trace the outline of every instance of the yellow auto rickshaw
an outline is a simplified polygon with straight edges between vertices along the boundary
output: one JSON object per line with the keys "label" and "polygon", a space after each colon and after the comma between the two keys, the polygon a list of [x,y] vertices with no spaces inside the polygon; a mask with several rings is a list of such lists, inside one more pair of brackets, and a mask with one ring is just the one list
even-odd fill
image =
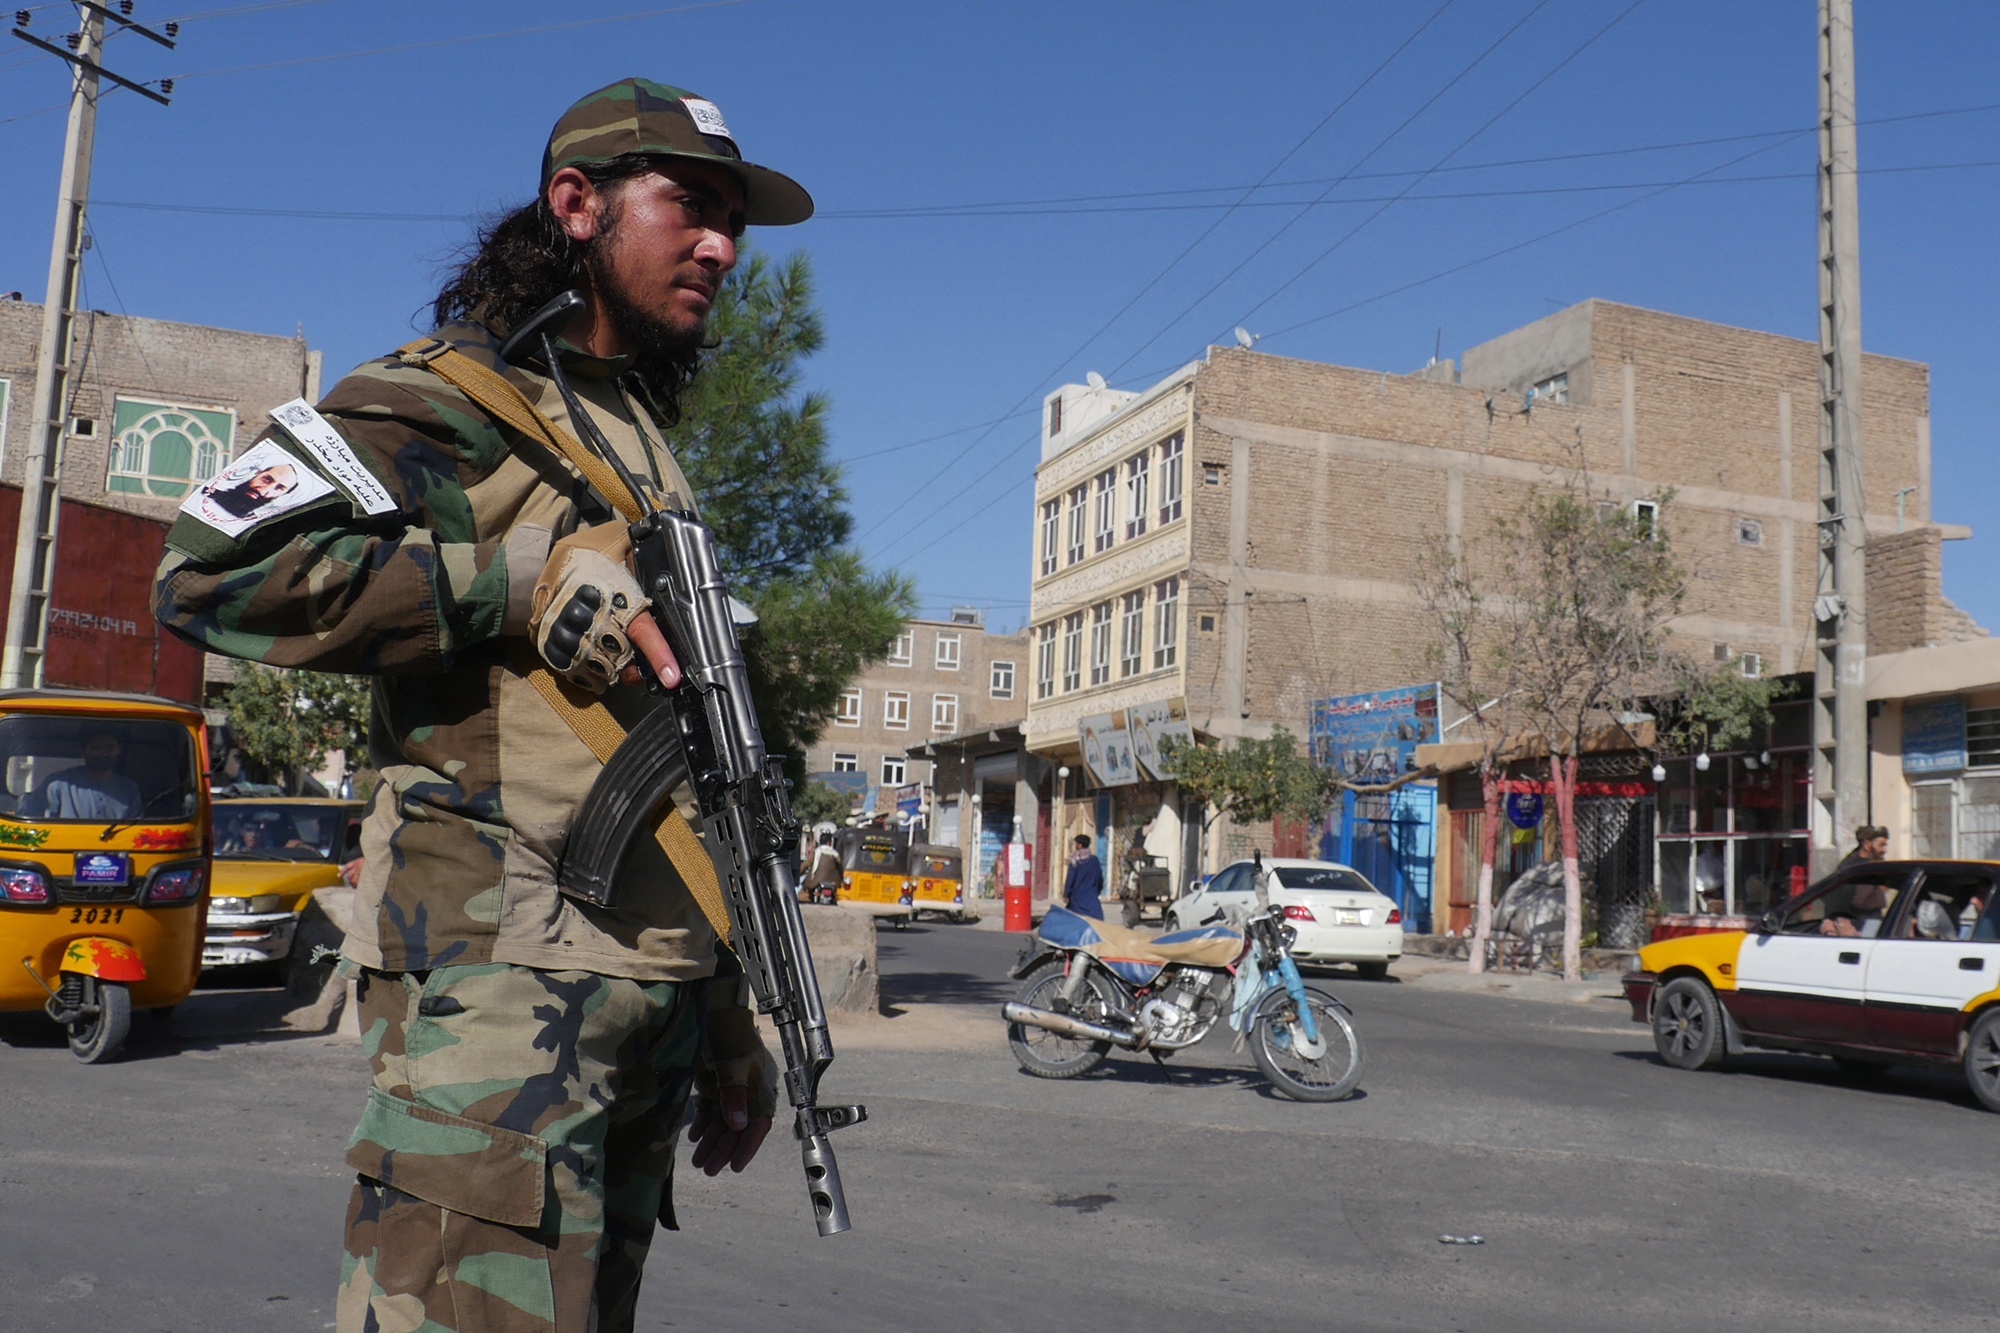
{"label": "yellow auto rickshaw", "polygon": [[916,844],[909,851],[909,877],[913,882],[913,914],[933,913],[955,923],[977,920],[979,916],[978,904],[964,892],[961,850],[952,846]]}
{"label": "yellow auto rickshaw", "polygon": [[0,690],[0,971],[0,1013],[41,1009],[67,1029],[71,1051],[88,1064],[114,1057],[127,1037],[134,1009],[170,1010],[190,993],[197,978],[211,865],[203,714],[193,707],[152,696],[49,689]]}
{"label": "yellow auto rickshaw", "polygon": [[914,915],[912,896],[914,885],[908,876],[909,845],[907,832],[889,829],[840,829],[834,837],[843,870],[838,904],[891,920],[896,930],[905,928]]}

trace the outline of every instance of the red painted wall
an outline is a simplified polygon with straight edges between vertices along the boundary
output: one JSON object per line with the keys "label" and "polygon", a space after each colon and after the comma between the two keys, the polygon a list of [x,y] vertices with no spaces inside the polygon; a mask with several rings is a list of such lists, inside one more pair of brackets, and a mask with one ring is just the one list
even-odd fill
{"label": "red painted wall", "polygon": [[[57,570],[52,591],[48,657],[44,669],[45,685],[153,694],[199,704],[203,687],[202,653],[165,632],[154,619],[151,602],[153,577],[162,554],[167,523],[69,499],[62,499],[59,519]],[[21,495],[19,486],[0,486],[0,606],[11,582]]]}

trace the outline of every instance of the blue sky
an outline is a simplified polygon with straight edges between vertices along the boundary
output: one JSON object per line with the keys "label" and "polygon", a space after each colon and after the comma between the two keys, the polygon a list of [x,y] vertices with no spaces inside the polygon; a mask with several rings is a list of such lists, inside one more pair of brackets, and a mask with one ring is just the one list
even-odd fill
{"label": "blue sky", "polygon": [[[120,37],[107,62],[135,78],[179,75],[172,108],[113,95],[100,116],[87,305],[288,335],[301,325],[333,373],[405,340],[473,215],[513,205],[531,193],[548,124],[577,95],[631,73],[691,87],[718,102],[749,157],[794,174],[817,195],[821,217],[757,242],[813,255],[829,337],[809,376],[833,401],[833,438],[869,558],[917,575],[928,611],[974,602],[1007,628],[1026,614],[1036,407],[1044,390],[1096,370],[1123,387],[1143,386],[1243,323],[1274,353],[1398,371],[1422,366],[1441,330],[1446,355],[1591,295],[1804,338],[1814,337],[1813,137],[1816,90],[1813,0],[1455,0],[1418,33],[1440,4],[1015,3],[990,6],[749,0],[633,18],[644,2],[302,0],[195,11],[139,0],[140,21],[185,18],[177,51]],[[1931,116],[2000,102],[2000,5],[1858,2],[1864,344],[1931,365],[1936,517],[1978,534],[1946,547],[1946,591],[1985,625],[2000,630],[2000,474],[1988,460],[2000,327],[1993,315],[2000,166],[1897,170],[2000,160],[2000,109]],[[0,198],[0,286],[41,296],[62,129],[63,70],[14,41],[0,51],[0,149],[16,187]],[[371,221],[129,209],[130,203],[234,209],[420,214],[440,221]],[[1062,200],[957,216],[858,213]],[[74,22],[65,4],[37,9],[35,31],[52,35]],[[1412,194],[1478,196],[1397,203],[1335,245],[1413,182]],[[1703,173],[1768,179],[1656,189]],[[1582,225],[1486,262],[1470,262],[1572,223]],[[1322,206],[1292,208],[1350,172]],[[593,17],[608,23],[485,37]]]}

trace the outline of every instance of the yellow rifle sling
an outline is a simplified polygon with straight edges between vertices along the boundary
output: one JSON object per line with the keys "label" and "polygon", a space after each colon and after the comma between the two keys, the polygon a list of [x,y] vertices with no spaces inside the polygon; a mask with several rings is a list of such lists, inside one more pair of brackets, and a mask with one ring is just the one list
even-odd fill
{"label": "yellow rifle sling", "polygon": [[[552,445],[631,522],[640,516],[637,503],[616,473],[533,405],[512,383],[441,341],[423,337],[397,350],[404,362],[427,368],[460,390],[479,407],[521,433]],[[669,803],[655,828],[654,836],[721,940],[729,941],[730,924],[714,866],[692,825]],[[564,682],[539,663],[527,672],[527,680],[602,764],[608,761],[627,734],[603,704]]]}

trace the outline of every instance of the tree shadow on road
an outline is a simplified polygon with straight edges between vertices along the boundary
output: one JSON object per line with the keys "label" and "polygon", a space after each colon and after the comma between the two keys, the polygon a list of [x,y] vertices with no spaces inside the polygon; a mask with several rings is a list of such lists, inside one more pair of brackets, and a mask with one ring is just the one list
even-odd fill
{"label": "tree shadow on road", "polygon": [[[1069,1081],[1077,1084],[1108,1083],[1190,1089],[1240,1088],[1272,1101],[1300,1104],[1278,1092],[1254,1065],[1230,1066],[1160,1063],[1144,1057],[1124,1058],[1114,1056],[1107,1058],[1093,1069]],[[1367,1098],[1366,1089],[1357,1089],[1343,1101],[1358,1102]],[[1036,1077],[1022,1069],[1022,1077]]]}
{"label": "tree shadow on road", "polygon": [[[166,1058],[190,1051],[211,1051],[226,1045],[252,1045],[322,1036],[322,1032],[289,1027],[284,1018],[303,1004],[297,993],[247,979],[232,981],[203,974],[202,985],[169,1013],[141,1010],[134,1012],[130,1034],[115,1059],[124,1063]],[[0,1013],[0,1043],[19,1049],[64,1049],[68,1043],[65,1030],[40,1013]]]}
{"label": "tree shadow on road", "polygon": [[1004,976],[994,979],[984,978],[956,972],[884,972],[879,981],[881,998],[884,1005],[908,1006],[916,1004],[999,1004],[1013,997],[1021,984]]}
{"label": "tree shadow on road", "polygon": [[[1986,1113],[1973,1097],[1960,1074],[1953,1070],[1915,1066],[1878,1066],[1871,1070],[1849,1071],[1823,1056],[1760,1051],[1729,1056],[1720,1068],[1700,1071],[1705,1074],[1771,1080],[1806,1085],[1846,1088],[1908,1099],[1959,1104]],[[1671,1069],[1656,1051],[1627,1050],[1614,1052],[1615,1058]]]}

